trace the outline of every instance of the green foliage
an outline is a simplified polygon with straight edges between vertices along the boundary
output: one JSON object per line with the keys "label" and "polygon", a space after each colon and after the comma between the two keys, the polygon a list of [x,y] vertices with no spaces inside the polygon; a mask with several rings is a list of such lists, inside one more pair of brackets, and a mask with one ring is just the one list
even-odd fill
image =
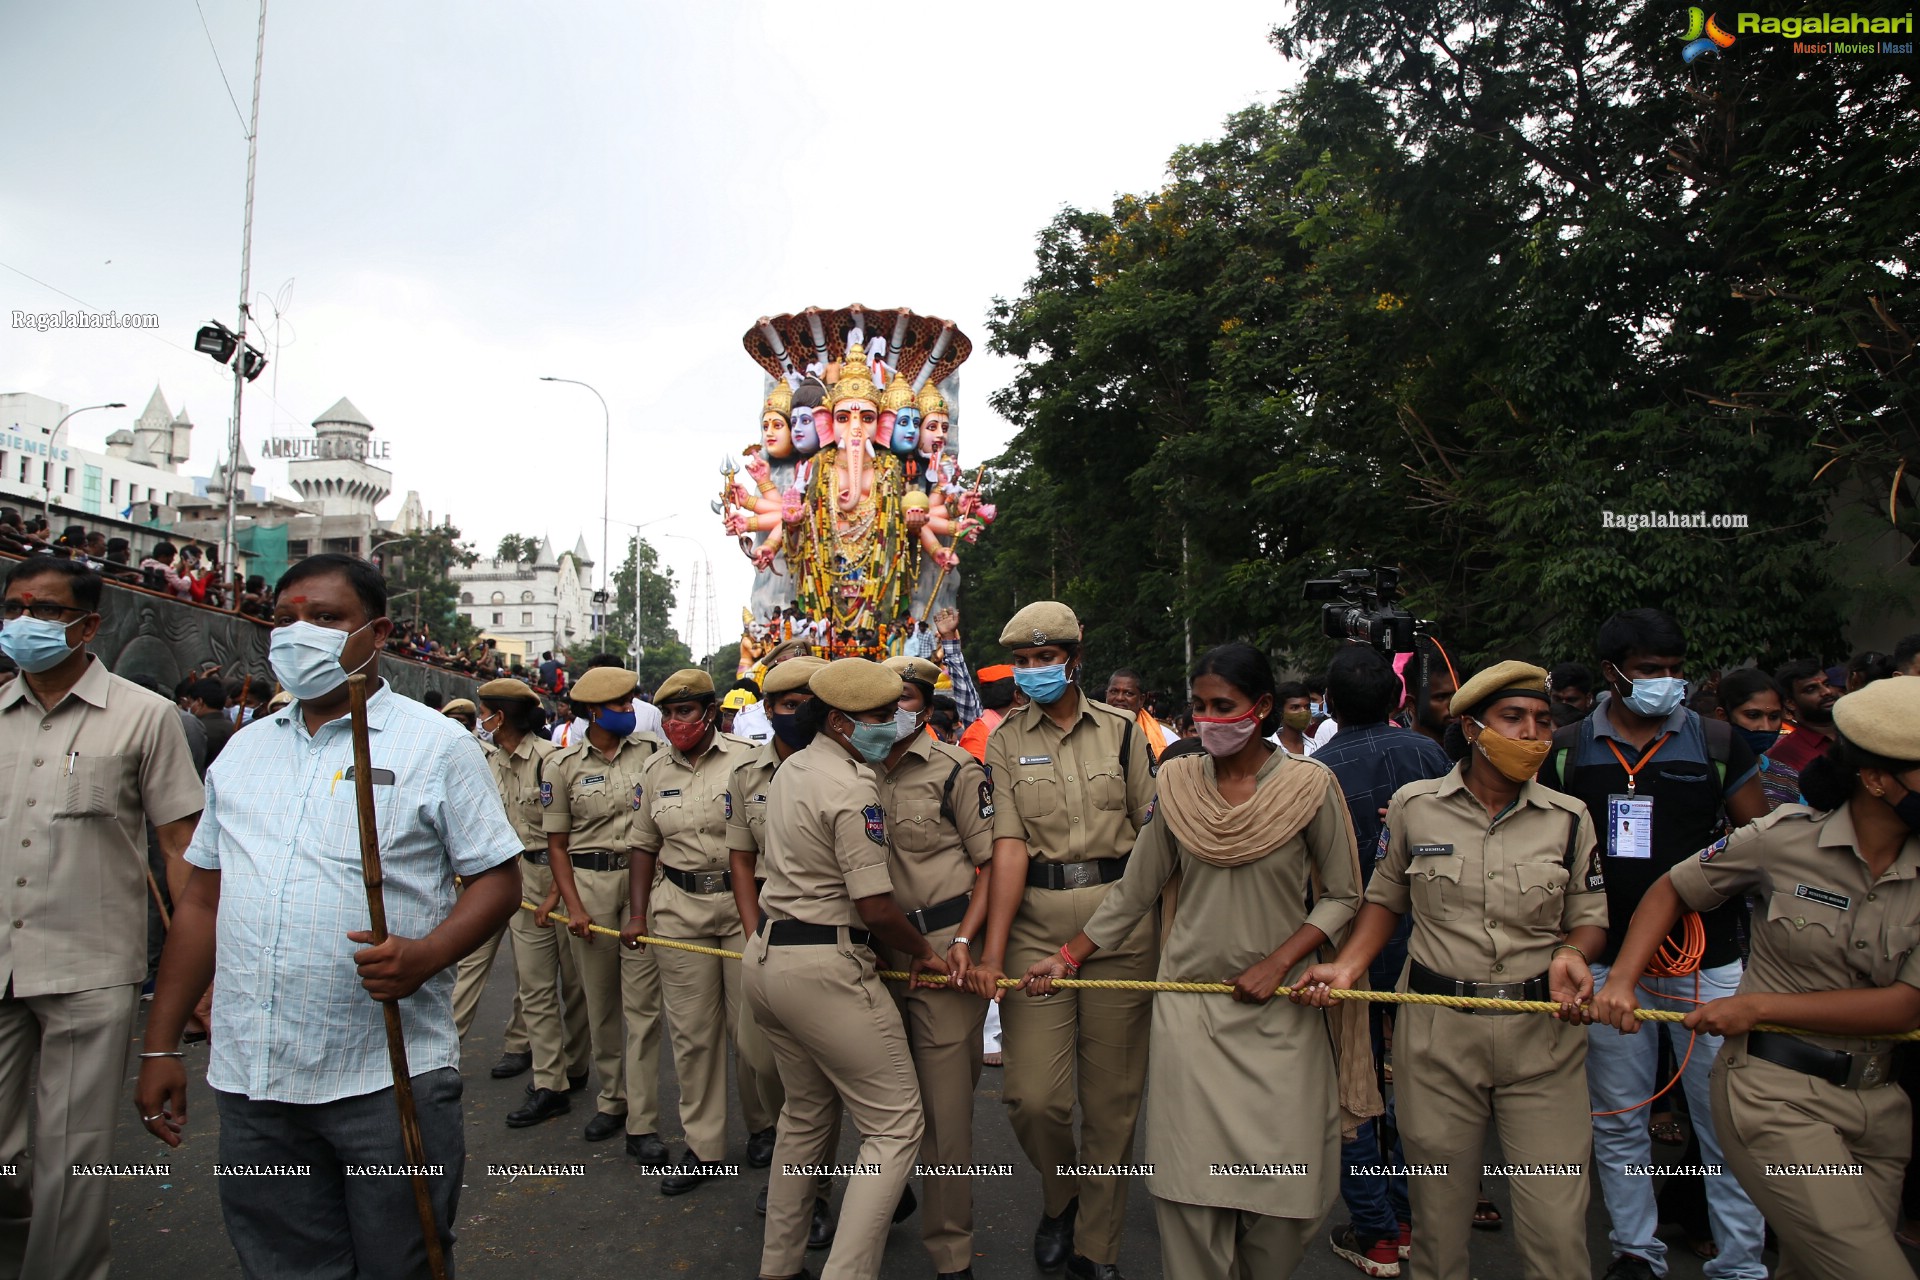
{"label": "green foliage", "polygon": [[[1888,568],[1914,548],[1915,481],[1894,490],[1901,459],[1920,461],[1912,414],[1913,263],[1920,185],[1894,176],[1913,167],[1920,122],[1907,73],[1828,59],[1714,58],[1683,68],[1669,9],[1643,4],[1363,6],[1348,0],[1302,4],[1275,42],[1310,68],[1298,90],[1229,118],[1221,138],[1176,152],[1165,187],[1098,212],[1066,209],[1041,233],[1033,277],[992,313],[992,346],[1021,364],[995,405],[1019,430],[990,473],[1002,514],[968,563],[967,608],[976,661],[992,660],[998,625],[1017,604],[1051,595],[1073,605],[1087,624],[1089,671],[1133,664],[1158,687],[1180,689],[1185,648],[1245,638],[1292,667],[1321,666],[1330,650],[1300,584],[1342,566],[1397,565],[1413,612],[1438,622],[1457,663],[1588,656],[1598,622],[1621,607],[1666,607],[1687,629],[1700,665],[1840,652],[1844,628],[1873,601],[1914,598],[1913,574]],[[1603,511],[1746,514],[1750,528],[1627,531],[1602,528]],[[1856,509],[1878,501],[1878,526]]]}
{"label": "green foliage", "polygon": [[736,641],[723,647],[708,657],[702,665],[715,682],[716,688],[725,691],[737,680],[740,644]]}
{"label": "green foliage", "polygon": [[538,556],[541,538],[521,535],[507,534],[501,538],[494,556],[497,561],[510,564],[530,563]]}
{"label": "green foliage", "polygon": [[473,642],[479,631],[459,606],[459,588],[449,575],[452,566],[469,567],[479,558],[471,545],[462,541],[459,529],[445,520],[439,526],[415,531],[387,553],[386,575],[391,595],[390,612],[393,617],[428,626],[434,639],[450,650],[463,650]]}

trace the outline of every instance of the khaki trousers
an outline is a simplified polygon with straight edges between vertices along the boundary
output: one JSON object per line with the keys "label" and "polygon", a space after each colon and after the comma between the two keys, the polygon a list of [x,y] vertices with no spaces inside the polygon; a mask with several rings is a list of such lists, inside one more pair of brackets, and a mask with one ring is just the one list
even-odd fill
{"label": "khaki trousers", "polygon": [[[1129,1180],[1106,1175],[1077,1178],[1057,1170],[1074,1164],[1130,1164],[1147,1068],[1152,993],[1145,992],[1068,990],[1038,999],[1010,990],[1001,1002],[1004,1049],[1004,1098],[1017,1140],[1041,1176],[1046,1214],[1057,1217],[1079,1197],[1074,1249],[1092,1262],[1117,1264]],[[1076,936],[1111,887],[1104,885],[1081,889],[1049,890],[1028,887],[1010,932],[1006,970],[1014,977]],[[1089,979],[1153,980],[1158,966],[1158,931],[1151,911],[1120,948],[1095,953],[1078,976]],[[1080,1110],[1080,1141],[1076,1145],[1073,1120],[1076,1100]]]}
{"label": "khaki trousers", "polygon": [[[972,1160],[973,1096],[981,1074],[982,1038],[987,1002],[969,994],[938,989],[909,990],[903,982],[886,982],[903,1019],[921,1095],[925,1129],[917,1158],[920,1165],[969,1165]],[[970,1176],[930,1176],[923,1178],[922,1236],[936,1273],[956,1272],[969,1268],[973,1254],[973,1211]],[[958,926],[928,934],[928,941],[943,958]],[[909,957],[882,949],[885,968],[904,971],[910,967]]]}
{"label": "khaki trousers", "polygon": [[1398,1010],[1395,1040],[1397,1118],[1408,1164],[1446,1166],[1447,1176],[1409,1176],[1409,1193],[1415,1224],[1411,1272],[1424,1280],[1467,1280],[1471,1217],[1479,1192],[1488,1122],[1496,1126],[1508,1164],[1569,1166],[1578,1171],[1567,1175],[1515,1175],[1508,1180],[1523,1275],[1538,1280],[1554,1280],[1591,1273],[1583,1228],[1588,1205],[1592,1132],[1585,1069],[1586,1029],[1535,1015],[1484,1016],[1433,1006],[1409,1005]]}
{"label": "khaki trousers", "polygon": [[[457,1037],[464,1040],[477,1014],[479,1003],[502,941],[509,931],[504,925],[500,932],[488,939],[458,963],[452,1002]],[[529,1043],[524,1021],[522,996],[516,987],[512,1011],[503,1042],[503,1051],[508,1053],[529,1052]]]}
{"label": "khaki trousers", "polygon": [[[729,1029],[738,1026],[743,1003],[740,962],[665,948],[654,948],[669,1025],[675,1069],[680,1089],[680,1118],[688,1149],[707,1161],[718,1161],[726,1151],[726,1087]],[[752,1063],[742,1055],[736,1065],[743,1115],[749,1134],[773,1126],[778,1108],[769,1109],[763,1101],[765,1090]],[[745,932],[738,931],[716,936],[674,939],[712,948],[739,951],[744,949]]]}
{"label": "khaki trousers", "polygon": [[137,983],[59,995],[14,997],[10,985],[0,1001],[0,1162],[19,1171],[0,1178],[0,1277],[34,1280],[104,1280],[109,1270],[109,1220],[112,1180],[106,1176],[71,1175],[70,1166],[111,1163],[114,1126],[127,1097],[126,1069],[139,996]]}
{"label": "khaki trousers", "polygon": [[774,1052],[786,1094],[771,1171],[761,1273],[772,1277],[798,1274],[803,1263],[815,1182],[807,1168],[834,1161],[829,1143],[835,1101],[842,1102],[863,1138],[842,1204],[835,1241],[820,1280],[876,1280],[893,1211],[910,1176],[924,1128],[918,1084],[900,1015],[877,975],[874,953],[842,937],[837,945],[768,946],[764,930],[748,941],[744,962],[746,996]]}
{"label": "khaki trousers", "polygon": [[[1847,1090],[1745,1053],[1745,1036],[1728,1038],[1710,1076],[1713,1118],[1728,1166],[1779,1235],[1780,1263],[1773,1273],[1777,1280],[1805,1277],[1914,1277],[1914,1273],[1893,1234],[1898,1220],[1902,1182],[1911,1147],[1910,1102],[1898,1084],[1863,1090]],[[1820,1166],[1858,1165],[1860,1176],[1789,1173],[1778,1166]]]}
{"label": "khaki trousers", "polygon": [[[658,1133],[660,1122],[658,1066],[660,1044],[661,984],[653,949],[628,950],[615,939],[596,934],[584,939],[567,934],[586,1000],[594,1060],[601,1080],[596,1110],[606,1115],[626,1114],[628,1135]],[[628,871],[600,871],[575,868],[573,872],[577,891],[593,923],[618,931],[629,916]]]}
{"label": "khaki trousers", "polygon": [[1163,1271],[1168,1280],[1279,1280],[1294,1273],[1316,1233],[1317,1221],[1267,1216],[1230,1208],[1195,1205],[1153,1197],[1156,1222],[1160,1235]]}
{"label": "khaki trousers", "polygon": [[[516,976],[515,1013],[524,1026],[517,1049],[512,1026],[507,1030],[506,1052],[531,1052],[534,1087],[563,1092],[568,1088],[567,1074],[584,1074],[591,1057],[588,1013],[581,978],[563,926],[537,927],[531,912],[518,909],[509,922]],[[538,904],[552,888],[551,868],[522,860],[523,898]],[[458,989],[456,985],[456,1014],[459,1018]]]}

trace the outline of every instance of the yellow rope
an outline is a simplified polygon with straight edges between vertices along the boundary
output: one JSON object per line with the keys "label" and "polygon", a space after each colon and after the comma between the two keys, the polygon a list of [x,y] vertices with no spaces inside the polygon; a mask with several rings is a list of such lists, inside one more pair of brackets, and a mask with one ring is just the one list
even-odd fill
{"label": "yellow rope", "polygon": [[[1332,989],[1329,993],[1334,999],[1393,1004],[1424,1004],[1462,1009],[1555,1014],[1561,1005],[1550,1001],[1529,1001],[1385,991]],[[1235,987],[1226,983],[1198,983],[1134,980],[1058,978],[1051,985],[1061,989],[1116,990],[1195,994],[1231,994]],[[743,958],[740,952],[642,935],[638,939],[642,944],[737,960]],[[1644,1022],[1682,1022],[1687,1015],[1682,1011],[1635,1009],[1635,1017]],[[1830,1035],[1771,1023],[1755,1023],[1752,1029],[1798,1035]],[[1885,1041],[1920,1041],[1920,1030],[1855,1038]],[[877,976],[892,981],[909,981],[909,972],[880,969]],[[618,939],[620,931],[590,923],[590,932]],[[922,984],[939,985],[947,983],[945,975],[922,974]],[[1002,989],[1016,989],[1021,985],[1018,979],[1004,978],[995,984]],[[567,916],[555,911],[549,919],[563,925],[571,923]],[[1275,997],[1289,996],[1294,989],[1282,986],[1275,990]],[[536,905],[522,900],[521,909],[536,911]]]}

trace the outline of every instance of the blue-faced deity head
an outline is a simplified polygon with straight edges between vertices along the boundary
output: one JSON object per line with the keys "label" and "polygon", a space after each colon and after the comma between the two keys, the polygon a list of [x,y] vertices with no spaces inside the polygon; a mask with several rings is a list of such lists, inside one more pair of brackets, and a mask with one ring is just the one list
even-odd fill
{"label": "blue-faced deity head", "polygon": [[911,455],[915,450],[919,441],[921,416],[917,408],[910,405],[899,410],[894,420],[890,446],[896,454]]}
{"label": "blue-faced deity head", "polygon": [[818,436],[813,423],[814,410],[806,406],[796,405],[792,410],[791,430],[794,449],[801,457],[808,457],[817,451],[819,444]]}

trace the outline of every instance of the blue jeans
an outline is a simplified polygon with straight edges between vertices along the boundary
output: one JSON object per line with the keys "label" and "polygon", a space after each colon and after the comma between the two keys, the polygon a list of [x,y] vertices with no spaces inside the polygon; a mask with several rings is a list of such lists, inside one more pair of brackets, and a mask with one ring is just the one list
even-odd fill
{"label": "blue jeans", "polygon": [[[1384,1175],[1373,1171],[1388,1166],[1404,1170],[1405,1156],[1398,1135],[1393,1099],[1388,1098],[1384,1120],[1395,1132],[1391,1148],[1382,1155],[1377,1120],[1363,1122],[1350,1140],[1342,1141],[1340,1191],[1355,1229],[1377,1236],[1397,1237],[1399,1223],[1412,1221],[1404,1172]],[[1377,990],[1391,990],[1397,983],[1406,958],[1411,918],[1403,916],[1396,930],[1369,968],[1370,985]],[[1371,1036],[1375,1063],[1380,1062],[1384,1051],[1384,1007],[1376,1004],[1370,1007]]]}
{"label": "blue jeans", "polygon": [[[1703,1164],[1722,1171],[1705,1179],[1709,1217],[1719,1252],[1702,1270],[1715,1280],[1763,1280],[1768,1275],[1762,1259],[1764,1219],[1726,1164],[1714,1127],[1708,1078],[1722,1038],[1699,1033],[1687,1058],[1689,1032],[1675,1024],[1647,1023],[1632,1037],[1600,1024],[1590,1026],[1586,1073],[1594,1111],[1611,1111],[1645,1102],[1655,1091],[1659,1036],[1671,1035],[1675,1064],[1686,1058],[1682,1081]],[[1624,1114],[1593,1117],[1594,1159],[1611,1224],[1610,1241],[1614,1255],[1634,1254],[1648,1261],[1657,1277],[1667,1275],[1666,1245],[1655,1236],[1658,1216],[1653,1178],[1627,1169],[1651,1164],[1652,1142],[1648,1127],[1649,1109],[1643,1106]],[[1671,996],[1695,997],[1693,976],[1677,978],[1644,978],[1640,1006],[1686,1012],[1696,1006]],[[1743,969],[1737,962],[1699,971],[1697,1000],[1705,1002],[1735,994]],[[1610,967],[1592,965],[1596,992],[1606,984]]]}
{"label": "blue jeans", "polygon": [[[409,1177],[347,1174],[348,1166],[403,1166],[406,1162],[392,1087],[374,1093],[308,1105],[253,1100],[239,1094],[214,1091],[220,1119],[219,1158],[224,1166],[306,1166],[297,1176],[226,1176],[219,1179],[219,1195],[229,1239],[247,1276],[298,1276],[308,1280],[420,1280],[428,1274],[425,1246]],[[412,1084],[426,1162],[440,1171],[427,1179],[448,1276],[454,1275],[453,1231],[465,1158],[461,1075],[449,1066],[413,1076]]]}

